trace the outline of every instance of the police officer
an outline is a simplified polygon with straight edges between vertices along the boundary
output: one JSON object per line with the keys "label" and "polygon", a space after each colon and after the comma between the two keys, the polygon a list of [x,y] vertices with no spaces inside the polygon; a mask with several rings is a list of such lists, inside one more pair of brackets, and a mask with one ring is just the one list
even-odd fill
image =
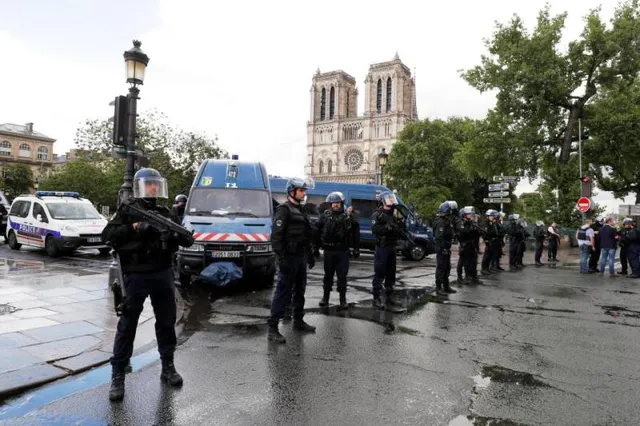
{"label": "police officer", "polygon": [[396,253],[396,248],[398,240],[402,235],[401,224],[397,222],[394,216],[395,209],[398,204],[397,198],[393,192],[389,191],[384,191],[380,194],[379,203],[380,207],[375,211],[372,217],[372,232],[376,238],[376,242],[374,260],[374,276],[372,284],[373,288],[373,307],[384,308],[380,295],[382,288],[382,283],[384,280],[385,294],[385,302],[387,306],[399,305],[393,298],[393,288],[396,278],[396,266],[397,262]]}
{"label": "police officer", "polygon": [[530,235],[526,228],[527,228],[527,224],[526,220],[522,219],[518,219],[516,223],[518,228],[522,235],[522,237],[517,250],[517,256],[516,265],[520,268],[526,267],[523,262],[524,254],[526,250],[526,240]]}
{"label": "police officer", "polygon": [[330,293],[333,286],[333,278],[337,273],[337,287],[340,299],[340,309],[347,309],[346,293],[347,287],[347,276],[349,268],[349,246],[354,248],[353,257],[359,257],[359,229],[354,224],[355,219],[352,214],[353,209],[351,207],[345,211],[345,196],[340,192],[332,192],[326,197],[326,201],[331,206],[321,214],[316,225],[316,246],[322,246],[324,253],[324,263],[323,296],[319,303],[321,307],[329,306]]}
{"label": "police officer", "polygon": [[589,263],[589,271],[592,273],[600,272],[598,269],[598,265],[601,253],[600,239],[599,232],[602,227],[604,222],[604,218],[602,216],[598,216],[595,222],[591,226],[595,234],[595,246],[593,251],[590,256]]}
{"label": "police officer", "polygon": [[434,228],[434,236],[436,252],[436,291],[440,294],[450,294],[457,292],[449,286],[449,278],[451,267],[451,249],[455,233],[455,221],[450,202],[446,201],[440,205]]}
{"label": "police officer", "polygon": [[315,264],[315,259],[312,252],[312,228],[308,217],[303,207],[306,200],[306,190],[315,188],[312,178],[293,178],[287,182],[288,201],[278,206],[274,215],[271,239],[273,249],[278,259],[279,275],[271,306],[271,314],[268,320],[269,329],[268,340],[286,344],[286,339],[278,330],[279,321],[283,318],[288,304],[292,301],[293,309],[293,328],[298,331],[314,333],[316,328],[308,324],[303,320],[307,274],[307,265],[311,270]]}
{"label": "police officer", "polygon": [[172,214],[177,218],[181,224],[184,217],[187,200],[187,196],[183,194],[180,194],[175,197],[175,203],[172,207]]}
{"label": "police officer", "polygon": [[627,275],[628,278],[640,278],[640,231],[634,225],[634,221],[627,218],[623,220],[623,225],[626,230],[623,240],[624,244],[627,248],[627,253],[628,261],[632,271],[631,275]]}
{"label": "police officer", "polygon": [[625,237],[630,231],[630,227],[626,226],[631,224],[632,220],[631,218],[624,218],[622,222],[622,228],[618,231],[620,251],[620,258],[621,268],[620,274],[624,275],[628,275],[628,242]]}
{"label": "police officer", "polygon": [[544,241],[547,236],[547,230],[545,229],[544,222],[540,220],[538,220],[535,227],[533,232],[533,236],[535,240],[535,253],[534,257],[536,266],[542,266],[543,264],[541,261],[542,254],[544,245]]}
{"label": "police officer", "polygon": [[510,214],[508,217],[509,223],[507,233],[509,236],[509,271],[512,272],[518,271],[520,267],[518,263],[520,249],[520,245],[524,242],[524,234],[520,226],[518,226],[519,214]]}
{"label": "police officer", "polygon": [[478,255],[477,248],[480,235],[479,228],[474,224],[475,209],[471,206],[467,206],[460,210],[461,220],[458,225],[457,235],[459,243],[461,264],[464,269],[466,280],[476,284],[480,282],[477,275],[477,261]]}
{"label": "police officer", "polygon": [[496,245],[498,237],[498,228],[497,221],[499,217],[499,213],[493,209],[489,209],[485,213],[487,224],[485,233],[483,239],[485,243],[485,247],[481,267],[481,275],[491,275],[492,273],[490,269],[496,256]]}
{"label": "police officer", "polygon": [[503,249],[505,242],[506,229],[503,220],[505,215],[504,212],[499,212],[495,222],[496,232],[497,233],[496,238],[494,242],[494,255],[492,259],[492,270],[497,271],[505,271],[500,265],[500,261],[503,254]]}
{"label": "police officer", "polygon": [[[137,325],[146,297],[150,296],[156,319],[155,331],[162,365],[161,380],[173,386],[180,386],[183,380],[174,367],[176,307],[173,271],[170,266],[173,255],[179,246],[190,247],[194,242],[193,237],[169,235],[165,246],[162,242],[160,233],[151,224],[135,214],[118,210],[113,218],[103,230],[102,240],[114,248],[119,255],[126,292],[126,308],[118,323],[111,362],[112,368],[112,379],[109,397],[112,401],[121,400],[124,396],[125,369],[132,354]],[[133,184],[134,204],[143,209],[153,211],[176,222],[169,209],[156,203],[158,198],[167,198],[167,182],[156,169],[144,168],[135,173]]]}

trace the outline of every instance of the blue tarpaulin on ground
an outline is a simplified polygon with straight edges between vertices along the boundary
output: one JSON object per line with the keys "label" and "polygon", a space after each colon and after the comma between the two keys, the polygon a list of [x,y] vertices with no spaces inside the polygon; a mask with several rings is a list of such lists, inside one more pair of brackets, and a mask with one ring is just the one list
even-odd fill
{"label": "blue tarpaulin on ground", "polygon": [[232,281],[238,280],[242,278],[243,274],[243,269],[231,262],[214,262],[209,265],[200,273],[200,277],[207,283],[217,286],[226,286]]}

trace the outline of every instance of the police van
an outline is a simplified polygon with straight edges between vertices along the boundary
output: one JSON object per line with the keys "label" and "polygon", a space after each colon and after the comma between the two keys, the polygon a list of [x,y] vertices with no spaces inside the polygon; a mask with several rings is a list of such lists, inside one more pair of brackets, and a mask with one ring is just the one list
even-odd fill
{"label": "police van", "polygon": [[181,284],[186,287],[190,282],[192,276],[197,275],[209,264],[220,261],[232,262],[243,268],[244,275],[261,281],[271,286],[275,273],[275,258],[270,241],[273,209],[268,176],[264,165],[260,162],[240,161],[238,155],[233,155],[231,159],[216,160],[205,160],[201,165],[193,182],[185,209],[183,224],[187,229],[194,231],[195,243],[189,248],[182,247],[177,254],[177,265]]}
{"label": "police van", "polygon": [[[315,182],[315,188],[307,191],[307,198],[305,206],[312,222],[316,221],[321,213],[329,208],[329,204],[324,201],[329,193],[336,191],[342,192],[346,199],[346,205],[352,206],[360,223],[360,250],[374,250],[376,239],[371,230],[373,213],[377,210],[379,196],[382,191],[390,191],[386,186],[369,184],[357,184],[334,182]],[[398,250],[408,259],[418,261],[435,252],[433,233],[432,229],[424,224],[423,220],[412,207],[407,204],[396,194],[399,204],[397,210],[404,220],[406,227],[415,244],[404,241],[399,242]],[[270,185],[274,202],[281,204],[287,200],[286,187],[287,179],[275,176],[270,178]]]}
{"label": "police van", "polygon": [[89,200],[81,198],[78,192],[39,191],[32,195],[21,195],[14,200],[10,209],[5,237],[11,249],[18,250],[24,245],[44,248],[48,255],[53,256],[63,253],[69,253],[80,248],[87,248],[98,249],[103,256],[110,252],[110,248],[102,243],[101,234],[107,223]]}

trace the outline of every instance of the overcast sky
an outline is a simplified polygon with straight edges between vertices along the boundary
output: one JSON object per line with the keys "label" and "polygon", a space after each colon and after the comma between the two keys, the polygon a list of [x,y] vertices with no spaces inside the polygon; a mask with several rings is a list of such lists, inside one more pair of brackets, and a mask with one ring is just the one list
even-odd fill
{"label": "overcast sky", "polygon": [[[145,85],[141,89],[140,109],[158,108],[179,128],[217,134],[222,147],[244,159],[262,160],[271,174],[290,175],[303,173],[306,150],[306,125],[309,115],[311,77],[319,66],[322,72],[341,69],[355,77],[362,95],[369,64],[393,59],[396,50],[405,64],[416,71],[419,118],[445,118],[453,115],[480,118],[495,104],[492,95],[480,95],[459,77],[458,70],[477,65],[484,50],[483,38],[490,37],[496,20],[505,22],[516,12],[531,26],[546,0],[377,1],[260,1],[228,2],[196,0],[0,0],[0,51],[3,57],[0,73],[0,122],[35,123],[35,129],[57,139],[55,153],[63,153],[72,147],[76,128],[85,118],[107,118],[113,114],[109,103],[115,95],[127,93],[122,53],[131,47],[131,39],[138,38],[150,59]],[[549,0],[554,12],[569,11],[566,38],[575,38],[583,29],[583,15],[603,2],[603,13],[609,18],[615,5],[613,0]],[[601,194],[595,199],[612,209],[619,203],[609,194]],[[520,185],[517,192],[532,190],[529,185]],[[363,110],[364,96],[360,96],[359,113]]]}

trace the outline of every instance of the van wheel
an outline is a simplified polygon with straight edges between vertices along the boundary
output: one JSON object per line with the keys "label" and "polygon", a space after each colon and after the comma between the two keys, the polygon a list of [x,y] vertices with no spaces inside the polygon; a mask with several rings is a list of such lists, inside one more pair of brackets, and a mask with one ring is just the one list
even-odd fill
{"label": "van wheel", "polygon": [[420,261],[425,258],[426,254],[426,247],[422,245],[418,244],[417,244],[409,250],[408,254],[408,258],[413,261]]}
{"label": "van wheel", "polygon": [[180,285],[183,290],[189,289],[191,285],[191,275],[188,274],[184,274],[180,273],[179,275],[179,279]]}
{"label": "van wheel", "polygon": [[50,235],[46,237],[45,244],[45,250],[47,254],[51,257],[56,257],[59,253],[59,251],[56,246],[55,243],[54,237]]}
{"label": "van wheel", "polygon": [[18,250],[20,249],[22,245],[17,242],[17,238],[14,231],[12,229],[9,234],[8,242],[9,246],[12,250]]}

